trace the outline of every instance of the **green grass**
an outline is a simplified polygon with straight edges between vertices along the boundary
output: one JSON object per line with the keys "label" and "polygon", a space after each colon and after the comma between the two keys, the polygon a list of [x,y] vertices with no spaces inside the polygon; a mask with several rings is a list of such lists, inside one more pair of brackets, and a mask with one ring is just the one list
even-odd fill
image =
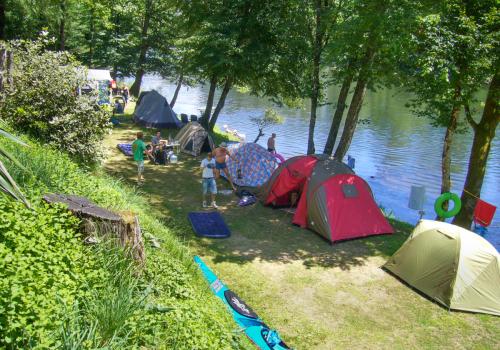
{"label": "green grass", "polygon": [[135,315],[140,315],[145,308],[149,289],[143,290],[136,265],[123,254],[122,250],[107,242],[96,247],[92,253],[96,260],[96,264],[108,272],[99,287],[88,288],[88,296],[77,301],[67,308],[63,322],[60,326],[58,336],[61,342],[61,348],[66,349],[93,348],[98,347],[125,348],[134,343],[132,336],[143,331],[148,331],[147,326],[143,328],[141,324],[134,322]]}
{"label": "green grass", "polygon": [[[409,224],[391,220],[397,232],[389,236],[380,236],[344,242],[331,246],[314,233],[291,225],[291,215],[281,210],[266,208],[260,204],[242,208],[236,205],[237,197],[219,195],[217,200],[221,212],[232,231],[230,239],[218,240],[199,239],[195,237],[187,220],[187,212],[201,210],[200,160],[181,154],[177,165],[159,166],[146,165],[146,183],[137,190],[140,196],[147,199],[150,210],[163,219],[165,223],[192,252],[201,256],[232,289],[236,291],[270,326],[276,328],[288,344],[298,349],[498,349],[500,345],[500,318],[492,316],[448,311],[410,288],[380,268],[387,258],[399,248],[413,228]],[[133,185],[136,176],[134,163],[116,150],[117,142],[130,142],[138,128],[126,123],[114,130],[105,143],[109,150],[109,157],[105,164],[106,171],[111,175]],[[219,188],[230,188],[226,182],[218,181]]]}

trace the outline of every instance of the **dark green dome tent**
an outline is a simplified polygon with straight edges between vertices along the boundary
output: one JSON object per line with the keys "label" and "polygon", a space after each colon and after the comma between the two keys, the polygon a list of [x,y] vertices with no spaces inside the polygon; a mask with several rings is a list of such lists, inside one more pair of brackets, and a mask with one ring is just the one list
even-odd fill
{"label": "dark green dome tent", "polygon": [[134,113],[134,122],[140,125],[150,128],[156,128],[160,129],[165,128],[181,128],[183,125],[171,108],[169,104],[165,98],[155,90],[150,91],[141,92]]}
{"label": "dark green dome tent", "polygon": [[491,314],[500,316],[500,255],[490,243],[480,236],[470,231],[448,223],[428,220],[421,220],[408,239],[384,266],[388,270],[413,287],[450,309]]}

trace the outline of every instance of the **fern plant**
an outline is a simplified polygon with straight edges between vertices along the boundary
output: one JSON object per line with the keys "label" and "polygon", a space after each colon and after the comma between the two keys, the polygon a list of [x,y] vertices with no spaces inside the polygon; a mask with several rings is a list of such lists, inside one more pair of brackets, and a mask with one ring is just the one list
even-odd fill
{"label": "fern plant", "polygon": [[[29,203],[8,171],[1,159],[0,160],[0,191],[1,191],[17,200],[22,201],[29,208]],[[17,161],[15,157],[6,150],[0,146],[0,156],[5,158],[9,160],[18,167],[23,168],[23,166]],[[0,135],[9,139],[13,141],[22,146],[28,146],[22,141],[13,135],[9,133],[0,125]]]}

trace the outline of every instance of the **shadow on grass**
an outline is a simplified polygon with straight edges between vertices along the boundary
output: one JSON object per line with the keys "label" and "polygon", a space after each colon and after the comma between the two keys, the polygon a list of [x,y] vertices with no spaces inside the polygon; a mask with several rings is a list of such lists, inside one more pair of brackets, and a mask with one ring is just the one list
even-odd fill
{"label": "shadow on grass", "polygon": [[[201,210],[201,172],[199,168],[201,157],[194,158],[181,153],[179,163],[166,166],[156,166],[146,163],[145,178],[147,182],[139,189],[149,201],[151,207],[178,236],[193,248],[197,254],[214,256],[214,263],[225,262],[244,264],[255,261],[287,263],[300,262],[308,268],[316,266],[328,268],[336,267],[345,270],[366,264],[367,260],[375,256],[387,257],[393,254],[404,242],[412,228],[410,225],[392,220],[391,223],[396,230],[396,234],[378,236],[336,243],[332,245],[315,233],[292,225],[292,214],[281,210],[264,207],[260,203],[247,207],[237,207],[238,198],[234,195],[218,195],[217,201],[221,212],[232,233],[230,238],[222,240],[213,240],[195,237],[187,218],[188,212]],[[135,162],[121,154],[116,148],[116,143],[127,142],[133,139],[133,131],[140,129],[130,125],[124,125],[115,129],[112,139],[115,147],[105,165],[106,171],[114,176],[122,178],[134,185],[136,176]],[[225,181],[218,180],[218,189],[230,187]]]}

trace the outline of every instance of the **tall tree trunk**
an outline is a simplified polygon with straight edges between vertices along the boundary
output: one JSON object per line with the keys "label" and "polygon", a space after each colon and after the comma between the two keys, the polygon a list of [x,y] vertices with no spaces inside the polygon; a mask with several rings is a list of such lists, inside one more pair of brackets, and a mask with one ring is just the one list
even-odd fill
{"label": "tall tree trunk", "polygon": [[6,48],[2,47],[0,47],[0,92],[2,92],[4,87],[5,82],[4,81],[6,73],[5,64],[7,57],[7,52]]}
{"label": "tall tree trunk", "polygon": [[468,118],[473,128],[474,134],[474,138],[469,160],[468,169],[463,191],[461,196],[462,208],[453,220],[453,224],[469,229],[472,222],[473,213],[476,202],[476,197],[480,197],[483,182],[489,154],[493,140],[495,136],[496,129],[500,121],[500,74],[497,72],[491,81],[482,116],[480,122],[476,124],[471,118]]}
{"label": "tall tree trunk", "polygon": [[341,138],[334,155],[335,158],[342,161],[349,148],[356,128],[360,110],[362,106],[371,69],[375,55],[375,49],[376,45],[374,45],[376,32],[372,30],[369,37],[365,53],[361,62],[360,63],[360,68],[356,85],[350,104]]}
{"label": "tall tree trunk", "polygon": [[201,122],[202,126],[206,129],[208,129],[209,125],[209,121],[211,116],[216,87],[217,87],[217,76],[213,75],[210,81],[209,93],[208,93],[205,111],[204,111]]}
{"label": "tall tree trunk", "polygon": [[152,6],[153,0],[145,0],[145,8],[144,19],[142,28],[141,33],[141,40],[140,51],[138,60],[137,65],[137,70],[135,75],[135,79],[130,89],[130,94],[136,97],[138,97],[139,94],[143,76],[145,72],[143,66],[146,60],[146,54],[149,47],[148,33],[150,21],[152,14]]}
{"label": "tall tree trunk", "polygon": [[333,117],[331,126],[325,146],[323,153],[331,156],[337,138],[339,129],[341,124],[344,111],[346,107],[346,102],[351,84],[352,80],[352,74],[350,74],[344,78],[341,89],[339,93],[336,109]]}
{"label": "tall tree trunk", "polygon": [[[453,140],[454,135],[457,127],[459,114],[461,105],[458,101],[461,91],[460,87],[457,86],[455,89],[454,98],[454,105],[450,114],[450,119],[446,131],[443,143],[442,155],[441,174],[442,177],[441,182],[441,189],[440,193],[450,192],[451,188],[451,177],[450,173],[451,163],[451,147]],[[448,203],[443,203],[443,209],[448,210]],[[436,220],[444,220],[444,218],[436,217]]]}
{"label": "tall tree trunk", "polygon": [[6,76],[7,84],[12,85],[13,83],[13,70],[14,62],[13,51],[7,51],[6,62]]}
{"label": "tall tree trunk", "polygon": [[112,69],[110,73],[110,74],[113,80],[117,80],[118,78],[118,67],[115,62],[115,64],[114,64]]}
{"label": "tall tree trunk", "polygon": [[308,137],[308,141],[307,154],[315,154],[314,134],[317,112],[317,107],[321,89],[320,82],[320,68],[321,54],[323,43],[323,33],[321,27],[322,26],[321,19],[321,0],[316,0],[315,31],[312,62],[313,66],[312,73],[311,99],[310,118]]}
{"label": "tall tree trunk", "polygon": [[224,106],[226,98],[231,88],[232,84],[232,78],[228,76],[225,83],[218,102],[215,109],[213,114],[209,122],[209,131],[213,131],[215,125],[221,110]]}
{"label": "tall tree trunk", "polygon": [[181,73],[179,77],[178,81],[174,94],[170,103],[170,107],[173,108],[176,102],[177,96],[178,98],[178,94],[182,86],[183,78],[183,73]]}
{"label": "tall tree trunk", "polygon": [[341,138],[334,155],[335,158],[342,161],[349,148],[356,128],[359,115],[362,105],[366,89],[367,77],[358,77],[358,80],[350,104]]}
{"label": "tall tree trunk", "polygon": [[61,0],[59,4],[60,6],[60,12],[59,31],[59,50],[64,52],[65,48],[66,36],[65,28],[67,13],[67,7],[66,0]]}
{"label": "tall tree trunk", "polygon": [[90,68],[92,68],[94,52],[95,44],[95,10],[93,5],[91,5],[90,16],[90,23],[89,30],[90,28],[89,48],[89,58],[88,63]]}
{"label": "tall tree trunk", "polygon": [[5,34],[5,16],[6,0],[0,0],[0,40],[4,40],[6,39]]}

